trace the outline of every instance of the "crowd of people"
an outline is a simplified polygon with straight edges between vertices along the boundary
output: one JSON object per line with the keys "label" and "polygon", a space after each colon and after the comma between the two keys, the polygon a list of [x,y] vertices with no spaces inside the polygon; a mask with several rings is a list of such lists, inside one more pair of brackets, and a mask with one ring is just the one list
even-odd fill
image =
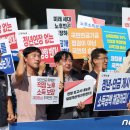
{"label": "crowd of people", "polygon": [[[108,62],[107,51],[103,48],[97,48],[93,50],[89,56],[85,59],[75,60],[70,52],[62,51],[58,52],[54,57],[55,67],[53,68],[47,69],[47,65],[43,62],[41,62],[41,52],[39,48],[33,47],[29,47],[18,53],[19,61],[15,73],[12,74],[10,79],[4,72],[0,71],[0,130],[6,130],[8,123],[17,122],[26,122],[39,121],[50,120],[73,119],[95,117],[118,116],[120,111],[104,111],[106,112],[98,111],[93,111],[94,104],[98,81],[98,77],[100,72],[104,72],[107,68]],[[31,76],[54,76],[60,78],[59,89],[59,104],[51,105],[37,105],[31,104]],[[80,80],[86,80],[91,78],[95,84],[93,87],[93,103],[89,105],[85,105],[83,102],[79,102],[76,107],[63,108],[64,85],[64,82]],[[130,66],[130,49],[126,53],[126,58],[124,62],[121,67],[116,72],[125,72],[123,73],[129,72]],[[13,108],[14,100],[11,100],[12,92],[14,90],[16,97],[16,106],[15,104],[16,109]],[[128,103],[128,107],[130,110],[130,103]]]}

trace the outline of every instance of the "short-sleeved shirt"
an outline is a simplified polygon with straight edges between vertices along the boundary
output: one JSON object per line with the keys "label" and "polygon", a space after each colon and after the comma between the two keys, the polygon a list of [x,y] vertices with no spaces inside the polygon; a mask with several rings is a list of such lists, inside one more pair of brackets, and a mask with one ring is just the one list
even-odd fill
{"label": "short-sleeved shirt", "polygon": [[84,80],[93,80],[94,84],[93,89],[94,93],[96,93],[96,80],[98,76],[96,72],[95,71],[91,71],[88,76],[87,74],[84,78]]}
{"label": "short-sleeved shirt", "polygon": [[11,77],[12,87],[13,85],[16,94],[17,104],[17,121],[20,122],[29,122],[38,120],[43,121],[41,120],[46,120],[46,106],[44,105],[39,105],[31,104],[31,77],[27,76],[27,74],[25,73],[21,82],[18,83],[16,79],[15,72]]}
{"label": "short-sleeved shirt", "polygon": [[86,79],[90,80],[89,79],[93,80],[94,84],[95,85],[91,87],[93,87],[94,94],[93,92],[93,103],[89,105],[90,109],[90,117],[96,117],[97,116],[97,112],[95,112],[93,111],[95,99],[96,93],[96,81],[98,77],[98,75],[94,70],[90,72],[88,76],[87,74],[84,78],[84,80],[88,80]]}
{"label": "short-sleeved shirt", "polygon": [[[90,116],[95,117],[102,117],[113,116],[117,116],[118,114],[118,112],[116,111],[93,111],[96,94],[96,90],[95,92],[96,88],[95,90],[96,86],[94,89],[93,100],[93,104],[90,105]],[[91,75],[89,76],[95,80],[92,81],[94,81],[96,85],[96,81],[98,77],[98,75],[94,70],[92,71],[91,71],[89,75]],[[87,79],[88,78],[86,75],[84,79]]]}

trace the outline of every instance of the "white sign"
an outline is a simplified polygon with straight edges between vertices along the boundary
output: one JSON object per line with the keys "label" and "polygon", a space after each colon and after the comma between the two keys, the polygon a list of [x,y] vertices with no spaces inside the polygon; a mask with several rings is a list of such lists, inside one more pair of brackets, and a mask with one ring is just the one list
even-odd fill
{"label": "white sign", "polygon": [[69,107],[78,106],[78,103],[83,102],[85,104],[92,104],[93,94],[93,90],[94,82],[91,81],[93,80],[78,80],[80,81],[67,82],[65,83],[64,94],[64,99],[63,106],[64,108]]}
{"label": "white sign", "polygon": [[72,27],[75,28],[76,26],[76,21],[75,10],[71,9],[48,9],[46,10],[47,14],[47,23],[48,29],[57,29],[59,33],[60,42],[62,50],[69,51],[68,44],[68,28]]}
{"label": "white sign", "polygon": [[124,7],[122,9],[122,26],[123,28],[127,28],[129,36],[129,41],[130,39],[130,14],[127,12],[130,12],[130,8]]}
{"label": "white sign", "polygon": [[130,97],[130,74],[128,73],[113,73],[103,72],[101,73],[100,73],[98,85],[97,89],[97,93],[95,103],[94,110],[99,111],[118,110],[123,110],[128,109],[127,106],[128,101],[129,103]]}
{"label": "white sign", "polygon": [[17,39],[18,43],[21,43],[19,44],[18,45],[18,49],[21,50],[26,49],[24,48],[33,46],[37,47],[41,50],[42,54],[41,57],[42,61],[43,61],[47,63],[53,63],[54,61],[54,55],[61,50],[60,47],[60,43],[58,33],[58,31],[54,29],[46,29],[42,30],[19,30],[17,33]]}
{"label": "white sign", "polygon": [[0,39],[8,39],[8,40],[10,47],[11,50],[13,55],[14,60],[16,58],[17,50],[18,46],[17,48],[16,32],[18,30],[16,18],[11,18],[7,19],[1,19],[0,22]]}
{"label": "white sign", "polygon": [[103,27],[105,24],[105,20],[91,17],[80,15],[78,15],[77,29],[78,28],[100,28],[101,24]]}
{"label": "white sign", "polygon": [[31,76],[31,85],[32,89],[31,94],[31,103],[34,104],[58,104],[59,102],[59,78],[57,77],[51,77],[35,76]]}

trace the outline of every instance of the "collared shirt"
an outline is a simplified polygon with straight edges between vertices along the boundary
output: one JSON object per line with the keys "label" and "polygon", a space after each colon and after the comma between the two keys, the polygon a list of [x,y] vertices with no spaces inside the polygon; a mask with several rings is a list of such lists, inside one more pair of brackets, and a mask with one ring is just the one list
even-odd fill
{"label": "collared shirt", "polygon": [[65,75],[64,79],[65,77],[65,82],[69,82],[73,81],[72,77],[69,75]]}
{"label": "collared shirt", "polygon": [[21,82],[17,82],[16,78],[15,73],[11,76],[12,85],[14,88],[16,94],[17,102],[17,117],[18,115],[17,120],[19,122],[30,122],[38,120],[46,120],[46,106],[44,105],[39,105],[31,104],[31,88],[32,90],[31,82],[31,78],[29,75],[28,77],[26,73],[25,73]]}

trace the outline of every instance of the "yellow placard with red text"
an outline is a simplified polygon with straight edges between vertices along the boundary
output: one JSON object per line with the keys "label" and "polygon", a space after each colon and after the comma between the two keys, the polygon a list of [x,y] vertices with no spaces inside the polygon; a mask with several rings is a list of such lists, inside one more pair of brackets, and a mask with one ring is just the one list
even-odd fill
{"label": "yellow placard with red text", "polygon": [[69,28],[68,34],[69,38],[69,49],[70,51],[73,55],[74,59],[81,59],[86,58],[88,54],[90,54],[93,49],[96,48],[103,48],[104,46],[103,47],[102,34],[102,30],[99,28]]}

